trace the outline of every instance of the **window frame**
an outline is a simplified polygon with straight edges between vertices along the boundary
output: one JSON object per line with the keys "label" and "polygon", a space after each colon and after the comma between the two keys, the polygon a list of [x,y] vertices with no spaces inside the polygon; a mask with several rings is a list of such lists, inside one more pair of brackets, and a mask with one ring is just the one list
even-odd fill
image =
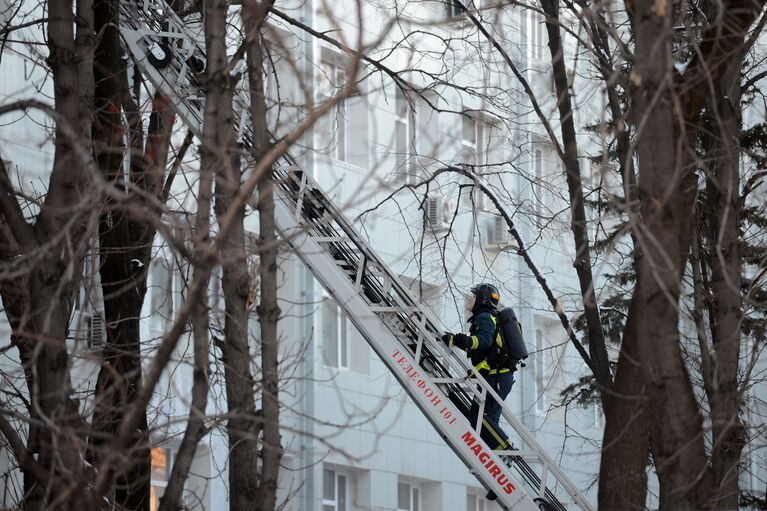
{"label": "window frame", "polygon": [[[462,117],[461,130],[461,148],[463,153],[471,153],[472,156],[471,161],[464,162],[474,165],[474,171],[481,175],[483,167],[488,163],[488,143],[492,129],[491,123],[487,122],[482,118],[477,116],[464,114]],[[476,209],[481,210],[485,209],[486,202],[485,195],[480,188],[474,187],[472,191],[472,197],[473,205]],[[472,125],[471,134],[472,140],[468,140],[466,136],[467,132],[465,123],[469,119]]]}
{"label": "window frame", "polygon": [[[327,292],[323,289],[322,294],[321,305],[320,324],[317,330],[322,335],[322,355],[323,365],[326,367],[344,371],[348,371],[351,367],[350,360],[350,350],[348,333],[350,322],[345,312]],[[325,357],[324,343],[327,341],[324,334],[326,317],[325,316],[326,301],[334,308],[336,325],[336,352],[337,360],[335,365]]]}
{"label": "window frame", "polygon": [[[395,86],[394,111],[394,132],[395,172],[398,176],[402,176],[402,180],[409,184],[416,184],[420,176],[416,160],[418,151],[417,122],[417,113],[416,108],[399,86]],[[404,148],[399,147],[399,129],[404,130]],[[401,103],[405,107],[403,112],[400,108]]]}
{"label": "window frame", "polygon": [[[322,511],[348,511],[348,504],[350,500],[350,482],[351,478],[347,472],[340,471],[333,467],[323,467],[323,482]],[[325,491],[325,478],[328,472],[332,473],[334,489],[333,499],[326,498]],[[344,481],[343,496],[343,500],[341,503],[339,485],[340,480]],[[330,510],[326,510],[326,506],[332,506]]]}
{"label": "window frame", "polygon": [[[466,507],[467,511],[489,511],[490,507],[489,508],[488,502],[485,498],[481,497],[479,493],[467,492],[467,502]],[[474,499],[473,500],[473,506],[470,505],[470,500]]]}
{"label": "window frame", "polygon": [[507,226],[503,217],[499,215],[494,215],[489,218],[487,225],[487,246],[494,247],[501,249],[508,245],[509,241],[509,235]]}
{"label": "window frame", "polygon": [[475,11],[478,10],[478,6],[479,0],[476,1],[472,0],[460,0],[461,6],[453,0],[446,0],[444,2],[447,19],[457,21],[463,18],[466,11],[471,10]]}
{"label": "window frame", "polygon": [[[151,328],[155,331],[165,331],[167,326],[173,322],[180,303],[176,303],[177,268],[173,260],[161,254],[157,254],[153,259],[150,265],[149,287],[150,323]],[[157,271],[158,266],[162,266],[165,272],[165,282],[161,283]],[[158,293],[163,293],[163,298],[162,303],[158,305],[155,301]],[[161,309],[165,313],[167,313],[167,317],[163,317],[160,313]],[[166,287],[160,287],[161,284],[168,286]]]}
{"label": "window frame", "polygon": [[530,10],[529,9],[528,14],[529,25],[528,26],[528,55],[530,59],[535,62],[541,62],[543,58],[544,49],[546,45],[545,28],[545,19],[540,13]]}
{"label": "window frame", "polygon": [[[329,155],[332,159],[348,163],[350,158],[349,143],[350,122],[349,121],[347,96],[338,102],[327,115],[331,123],[329,127],[332,135]],[[348,79],[345,67],[335,60],[340,60],[341,56],[323,57],[320,62],[320,68],[319,79],[320,83],[329,85],[325,91],[323,86],[318,87],[318,96],[323,101],[329,100],[339,88],[343,87]]]}
{"label": "window frame", "polygon": [[[422,509],[421,494],[421,490],[418,485],[408,481],[398,480],[397,489],[397,511],[419,511]],[[408,497],[408,508],[404,508],[400,507],[400,503],[399,496],[400,486],[404,486],[407,487]]]}
{"label": "window frame", "polygon": [[462,6],[458,5],[454,0],[447,0],[445,3],[447,17],[451,19],[461,17],[465,12]]}
{"label": "window frame", "polygon": [[437,232],[445,230],[448,226],[444,218],[444,208],[446,202],[441,195],[438,194],[428,195],[425,206],[426,207],[425,216],[427,225],[426,226],[431,232]]}

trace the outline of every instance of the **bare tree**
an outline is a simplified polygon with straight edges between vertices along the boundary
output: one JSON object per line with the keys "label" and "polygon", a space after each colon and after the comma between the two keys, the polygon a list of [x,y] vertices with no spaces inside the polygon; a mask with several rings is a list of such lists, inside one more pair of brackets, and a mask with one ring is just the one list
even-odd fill
{"label": "bare tree", "polygon": [[[27,412],[30,418],[26,446],[20,438],[13,440],[24,473],[25,505],[26,509],[44,509],[55,503],[69,502],[73,495],[82,489],[84,467],[80,455],[84,442],[81,416],[73,398],[69,369],[70,362],[65,343],[69,315],[80,277],[79,269],[93,222],[86,199],[89,195],[88,176],[93,169],[88,167],[89,127],[90,107],[89,102],[93,93],[93,73],[78,62],[92,60],[92,20],[87,2],[77,3],[83,10],[78,28],[79,41],[76,45],[72,20],[73,6],[71,2],[62,1],[49,4],[47,29],[49,60],[52,73],[55,106],[51,109],[37,103],[11,105],[5,112],[28,108],[42,108],[55,122],[55,154],[46,196],[35,218],[26,220],[4,165],[0,182],[3,189],[2,212],[3,260],[7,268],[18,267],[17,271],[5,272],[1,293],[7,318],[13,330],[11,342],[17,347],[24,370],[29,397]],[[2,431],[13,438],[12,430],[7,423]]]}

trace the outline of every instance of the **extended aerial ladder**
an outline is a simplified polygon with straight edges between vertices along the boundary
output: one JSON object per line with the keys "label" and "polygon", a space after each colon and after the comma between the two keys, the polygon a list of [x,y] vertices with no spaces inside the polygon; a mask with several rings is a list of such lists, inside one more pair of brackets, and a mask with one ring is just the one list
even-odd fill
{"label": "extended aerial ladder", "polygon": [[[488,490],[494,492],[502,508],[515,511],[592,510],[592,506],[504,403],[501,413],[517,436],[519,450],[492,451],[480,437],[482,412],[472,425],[469,420],[472,403],[477,403],[481,411],[490,396],[502,403],[495,391],[480,377],[470,379],[465,376],[474,370],[463,355],[455,353],[439,341],[442,331],[433,312],[420,302],[370,247],[306,172],[287,154],[274,166],[275,220],[279,234],[344,310],[353,323],[444,440]],[[182,21],[164,0],[138,0],[136,4],[120,2],[120,29],[122,37],[136,64],[153,85],[169,97],[178,115],[194,134],[201,138],[205,99],[199,86],[205,63],[205,51],[199,46],[200,34],[190,27],[202,28],[199,19]],[[252,141],[246,87],[238,87],[235,94],[235,123],[240,140],[247,149]]]}

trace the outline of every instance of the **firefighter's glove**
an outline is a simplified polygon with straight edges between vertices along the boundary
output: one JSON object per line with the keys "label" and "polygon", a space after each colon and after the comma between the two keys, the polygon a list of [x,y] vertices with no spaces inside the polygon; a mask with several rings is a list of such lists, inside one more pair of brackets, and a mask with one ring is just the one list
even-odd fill
{"label": "firefighter's glove", "polygon": [[449,346],[455,346],[465,350],[472,345],[471,337],[465,334],[461,333],[454,334],[447,332],[441,337],[442,341]]}
{"label": "firefighter's glove", "polygon": [[452,340],[451,345],[455,346],[464,350],[468,349],[472,345],[472,341],[471,337],[467,335],[462,333],[457,333],[459,334],[454,334]]}

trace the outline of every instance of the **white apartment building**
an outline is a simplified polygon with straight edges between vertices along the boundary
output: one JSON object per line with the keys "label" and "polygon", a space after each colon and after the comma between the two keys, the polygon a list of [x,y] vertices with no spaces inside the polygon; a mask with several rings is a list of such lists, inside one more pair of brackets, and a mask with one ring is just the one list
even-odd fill
{"label": "white apartment building", "polygon": [[[477,164],[515,214],[515,219],[539,266],[572,314],[570,297],[577,295],[568,225],[555,215],[564,206],[562,173],[520,86],[451,1],[401,4],[400,20],[371,54],[376,58],[397,46],[382,62],[395,70],[416,69],[432,73],[430,80],[413,70],[400,75],[415,87],[430,87],[423,95],[401,91],[389,77],[362,66],[357,91],[317,124],[293,152],[393,268],[444,321],[445,330],[458,331],[465,327],[464,295],[471,285],[488,280],[501,288],[503,304],[516,308],[531,354],[507,401],[582,490],[594,501],[602,420],[598,407],[559,406],[561,389],[586,372],[580,359],[567,345],[565,332],[519,258],[488,198],[466,186],[469,180],[445,174],[426,187],[401,191],[391,200],[381,202],[400,187],[426,181],[436,168],[455,163]],[[281,496],[288,510],[481,511],[498,507],[485,499],[485,490],[444,443],[311,273],[286,249],[280,269],[283,318],[281,324],[286,378],[282,389],[285,457]],[[272,76],[266,87],[273,102],[269,117],[277,132],[290,129],[305,109],[301,86],[307,86],[317,102],[331,96],[347,79],[348,58],[336,48],[276,19],[273,26],[282,39],[272,47],[277,79]],[[153,427],[153,508],[162,493],[185,423],[191,379],[191,349],[181,343],[172,368],[158,387]],[[517,8],[504,7],[498,19],[489,24],[537,91],[544,110],[555,117],[542,18]],[[2,151],[22,185],[38,192],[53,155],[44,120],[32,114],[1,126]],[[152,341],[162,334],[180,306],[186,275],[160,237],[150,273],[142,331],[150,358]],[[227,509],[227,445],[223,422],[202,441],[185,492],[191,509]],[[33,67],[22,43],[10,43],[3,56],[2,102],[51,92],[43,69]],[[328,31],[349,44],[356,39],[355,3],[310,1],[281,9],[321,32]],[[99,367],[88,344],[71,341],[79,392],[91,389]],[[373,1],[363,3],[363,40],[376,40],[392,13]],[[209,414],[226,413],[221,369],[213,365]],[[189,202],[196,162],[189,161],[187,184],[174,186],[177,209]],[[476,42],[452,46],[451,55],[431,56],[441,45],[429,32]],[[12,505],[21,488],[17,473],[11,473],[2,505]],[[215,325],[222,302],[216,278],[211,289]],[[5,352],[3,364],[13,368],[16,354]],[[22,37],[42,41],[39,33],[27,28]],[[253,347],[258,343],[258,322],[252,317]],[[98,318],[98,303],[81,316]],[[440,86],[436,77],[455,86]],[[257,221],[247,220],[255,232]]]}
{"label": "white apartment building", "polygon": [[[588,373],[541,291],[524,266],[488,198],[470,189],[468,180],[448,173],[430,181],[437,168],[459,163],[475,164],[509,208],[534,258],[571,318],[579,311],[564,177],[557,159],[516,78],[451,0],[398,3],[365,2],[358,19],[356,2],[311,0],[277,6],[301,22],[354,47],[361,19],[363,42],[379,41],[369,53],[417,89],[428,87],[422,95],[401,90],[389,76],[371,66],[360,66],[356,91],[313,127],[292,153],[354,222],[370,244],[454,332],[466,328],[463,295],[473,284],[488,281],[500,287],[503,304],[516,309],[531,354],[506,401],[592,502],[596,502],[596,486],[603,421],[599,405],[562,404],[561,390]],[[485,499],[485,491],[432,428],[330,296],[286,247],[279,266],[282,317],[284,461],[280,497],[287,511],[485,511],[498,507]],[[348,57],[334,46],[274,17],[270,60],[277,75],[269,78],[270,121],[278,135],[292,128],[306,110],[306,95],[319,103],[334,94],[347,80]],[[508,5],[496,12],[490,0],[479,0],[477,7],[491,30],[532,85],[546,115],[556,118],[545,32],[540,15]],[[161,495],[185,426],[191,382],[191,348],[182,342],[172,366],[158,387],[153,420],[153,499]],[[46,130],[51,121],[32,113],[0,123],[0,149],[24,192],[39,193],[53,156]],[[149,279],[142,329],[149,359],[153,340],[163,333],[183,300],[185,272],[160,236]],[[222,420],[200,444],[186,489],[186,502],[191,509],[227,510],[227,441]],[[34,95],[50,102],[50,85],[43,69],[33,65],[22,42],[8,42],[0,61],[0,103]],[[602,94],[574,69],[577,127],[600,121],[604,108]],[[71,340],[79,392],[91,390],[99,367],[90,345]],[[222,372],[212,352],[212,382],[208,413],[213,417],[226,413]],[[188,179],[175,182],[173,210],[191,204],[197,162],[191,156],[185,169]],[[20,479],[0,455],[0,487],[6,489],[0,507],[11,506],[19,496]],[[211,290],[214,329],[221,316],[220,278],[214,277]],[[4,352],[0,364],[12,371],[18,361],[13,350]],[[254,311],[251,322],[252,347],[258,347],[259,324]],[[41,35],[30,27],[16,38],[41,41]],[[599,153],[599,142],[583,132],[584,145]],[[583,155],[586,177],[599,173]],[[75,317],[99,317],[97,305]],[[251,233],[258,229],[254,215],[247,220]]]}

